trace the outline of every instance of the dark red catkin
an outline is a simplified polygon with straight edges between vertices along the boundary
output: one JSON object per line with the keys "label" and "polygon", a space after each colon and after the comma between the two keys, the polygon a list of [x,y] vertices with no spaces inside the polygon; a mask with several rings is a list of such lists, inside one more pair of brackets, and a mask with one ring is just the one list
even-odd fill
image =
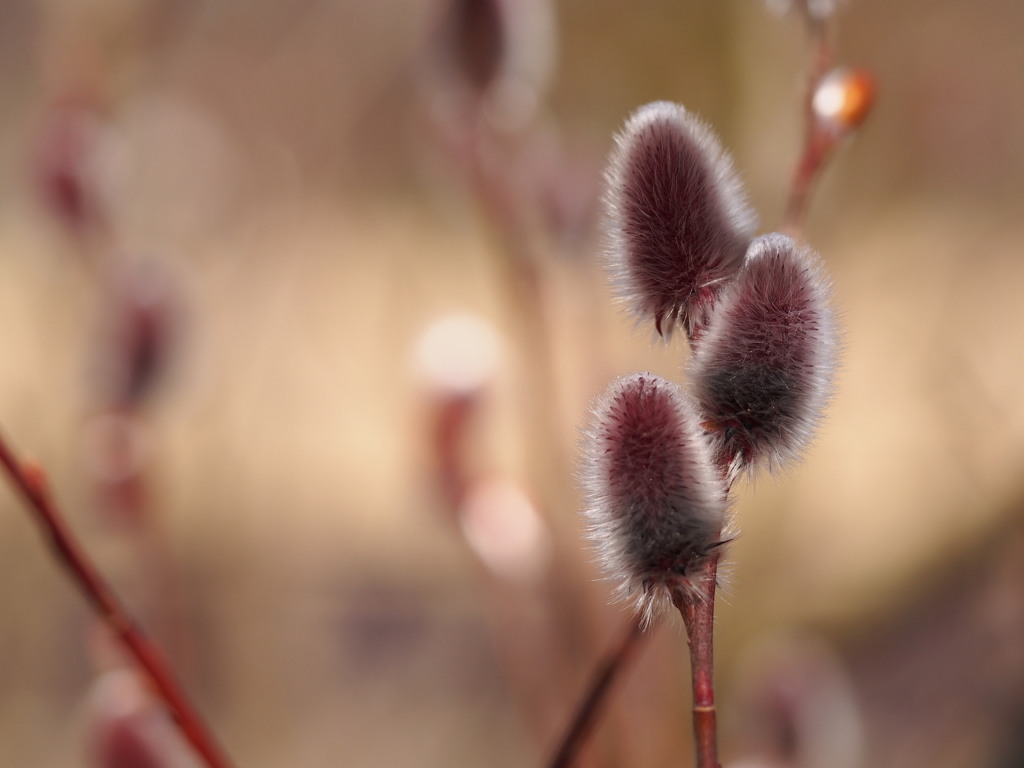
{"label": "dark red catkin", "polygon": [[637,608],[648,621],[662,609],[671,607],[672,593],[693,591],[690,579],[694,565],[720,543],[727,507],[724,481],[713,466],[711,450],[692,401],[677,385],[650,373],[637,373],[617,379],[593,405],[591,421],[585,437],[582,476],[586,497],[585,513],[604,571],[619,584],[619,596],[635,599]]}
{"label": "dark red catkin", "polygon": [[677,324],[682,326],[692,342],[700,337],[719,292],[740,268],[756,226],[756,216],[747,203],[745,192],[730,159],[711,130],[682,106],[668,102],[656,102],[637,109],[618,136],[608,164],[606,197],[608,237],[607,261],[622,296],[641,320],[652,320],[658,333],[667,338]]}
{"label": "dark red catkin", "polygon": [[692,389],[714,443],[715,462],[732,478],[745,469],[761,466],[779,468],[797,460],[812,438],[831,392],[837,353],[836,320],[831,303],[831,285],[816,254],[785,235],[770,234],[752,242],[743,270],[722,294],[702,342],[689,363]]}
{"label": "dark red catkin", "polygon": [[500,73],[508,44],[507,14],[499,0],[452,0],[443,26],[446,46],[453,68],[475,91],[482,92],[487,90]]}
{"label": "dark red catkin", "polygon": [[107,397],[113,405],[124,407],[139,407],[146,403],[163,382],[173,363],[182,327],[182,304],[181,287],[177,282],[168,262],[154,258],[135,258],[118,263],[106,287],[104,326],[96,361]]}

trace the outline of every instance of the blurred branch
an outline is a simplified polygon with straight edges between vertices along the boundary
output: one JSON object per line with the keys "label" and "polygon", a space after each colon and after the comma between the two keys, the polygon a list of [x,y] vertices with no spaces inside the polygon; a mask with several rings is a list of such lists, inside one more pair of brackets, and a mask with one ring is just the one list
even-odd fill
{"label": "blurred branch", "polygon": [[24,498],[57,557],[93,609],[116,636],[145,673],[172,715],[182,734],[192,745],[209,768],[232,768],[232,764],[222,750],[171,672],[161,653],[136,624],[126,608],[122,605],[65,523],[47,488],[43,470],[34,464],[20,462],[4,439],[0,435],[0,460],[12,483]]}
{"label": "blurred branch", "polygon": [[615,647],[594,671],[591,681],[550,763],[548,768],[566,768],[572,764],[579,750],[591,732],[600,711],[616,681],[644,637],[642,616],[634,616],[630,620],[626,631]]}
{"label": "blurred branch", "polygon": [[803,105],[804,129],[804,142],[791,184],[784,219],[784,231],[796,234],[802,230],[813,187],[824,165],[828,149],[823,144],[814,109],[814,96],[832,61],[832,50],[828,39],[824,20],[814,16],[804,8],[804,14],[811,44],[811,58]]}
{"label": "blurred branch", "polygon": [[804,143],[791,182],[782,229],[800,240],[813,190],[835,148],[867,118],[873,105],[876,88],[874,76],[864,69],[833,68],[833,49],[828,37],[827,19],[815,15],[803,8],[811,46],[809,70],[803,105],[804,125]]}

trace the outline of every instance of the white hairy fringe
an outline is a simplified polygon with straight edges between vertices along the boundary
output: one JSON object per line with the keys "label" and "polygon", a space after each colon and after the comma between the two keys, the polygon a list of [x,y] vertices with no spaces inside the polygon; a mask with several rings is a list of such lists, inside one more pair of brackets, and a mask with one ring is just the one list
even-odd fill
{"label": "white hairy fringe", "polygon": [[[639,323],[648,320],[643,316],[644,296],[629,269],[629,243],[625,233],[623,192],[630,163],[630,154],[637,136],[653,123],[664,120],[672,122],[684,133],[690,136],[699,150],[712,178],[708,191],[727,226],[738,236],[750,240],[758,226],[758,217],[748,200],[745,188],[729,154],[725,151],[713,130],[699,118],[680,104],[667,101],[655,101],[640,107],[633,112],[622,129],[614,137],[614,144],[605,173],[604,218],[606,268],[619,300],[635,314]],[[673,329],[669,324],[664,330],[664,338],[668,340]]]}
{"label": "white hairy fringe", "polygon": [[610,490],[611,468],[604,435],[613,408],[625,390],[641,376],[670,392],[676,419],[683,432],[689,455],[679,457],[692,481],[686,488],[695,501],[687,511],[696,524],[708,533],[701,540],[693,542],[695,555],[705,554],[723,541],[728,525],[728,502],[723,482],[713,466],[711,446],[699,423],[699,412],[692,398],[673,383],[653,374],[645,373],[619,377],[591,404],[591,418],[582,438],[580,479],[585,495],[584,515],[588,523],[588,536],[593,543],[598,564],[608,580],[615,584],[615,599],[633,603],[645,626],[671,608],[673,590],[682,590],[698,600],[703,591],[692,580],[697,563],[693,561],[685,573],[647,571],[635,559],[629,542],[636,522],[631,519],[632,510],[620,507],[622,502]]}
{"label": "white hairy fringe", "polygon": [[[773,472],[787,468],[798,462],[815,438],[834,390],[834,377],[838,362],[840,347],[838,321],[832,299],[832,284],[817,253],[809,247],[798,244],[786,235],[772,233],[753,240],[747,255],[747,264],[764,257],[765,253],[785,249],[790,250],[793,259],[804,272],[811,305],[816,309],[818,325],[815,331],[809,359],[804,367],[807,391],[799,401],[799,410],[785,441],[774,446],[765,455],[762,462],[749,463],[736,456],[727,473],[729,485],[744,474],[751,474],[762,466]],[[722,293],[701,345],[686,366],[692,382],[700,377],[707,361],[721,345],[729,345],[732,313],[743,288],[741,275]]]}

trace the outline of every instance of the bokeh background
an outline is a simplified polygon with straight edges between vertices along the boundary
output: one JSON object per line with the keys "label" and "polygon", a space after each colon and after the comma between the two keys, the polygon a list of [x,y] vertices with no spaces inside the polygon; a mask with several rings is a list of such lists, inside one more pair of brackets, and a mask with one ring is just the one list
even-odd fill
{"label": "bokeh background", "polygon": [[[766,232],[778,226],[798,145],[807,44],[799,18],[774,16],[755,0],[512,2],[508,38],[465,7],[469,36],[450,35],[448,3],[332,0],[5,0],[0,10],[0,420],[5,436],[47,469],[55,495],[101,567],[159,640],[240,766],[541,766],[591,668],[626,620],[594,570],[576,518],[575,442],[589,402],[613,376],[644,369],[679,379],[686,343],[658,344],[617,310],[600,271],[597,200],[610,137],[634,107],[657,98],[681,101],[717,127],[744,177]],[[830,266],[844,320],[844,363],[827,421],[804,466],[737,489],[735,540],[718,617],[718,674],[724,763],[782,766],[1024,766],[1024,418],[1022,340],[1024,141],[1022,5],[1012,0],[928,4],[919,0],[852,0],[840,6],[834,27],[837,61],[870,67],[880,82],[876,112],[826,172],[813,203],[806,235]],[[99,766],[97,678],[120,663],[11,491],[0,491],[0,765]],[[634,660],[584,764],[655,768],[689,761],[687,668],[680,626],[660,627]]]}

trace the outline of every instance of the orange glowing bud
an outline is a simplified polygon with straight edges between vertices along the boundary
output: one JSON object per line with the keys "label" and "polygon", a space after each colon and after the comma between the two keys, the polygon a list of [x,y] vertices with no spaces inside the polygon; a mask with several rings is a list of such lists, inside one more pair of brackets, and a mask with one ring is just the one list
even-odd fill
{"label": "orange glowing bud", "polygon": [[822,79],[815,91],[812,104],[815,115],[822,124],[842,134],[852,131],[864,122],[870,113],[874,103],[877,89],[875,76],[869,71],[864,69],[837,68]]}

